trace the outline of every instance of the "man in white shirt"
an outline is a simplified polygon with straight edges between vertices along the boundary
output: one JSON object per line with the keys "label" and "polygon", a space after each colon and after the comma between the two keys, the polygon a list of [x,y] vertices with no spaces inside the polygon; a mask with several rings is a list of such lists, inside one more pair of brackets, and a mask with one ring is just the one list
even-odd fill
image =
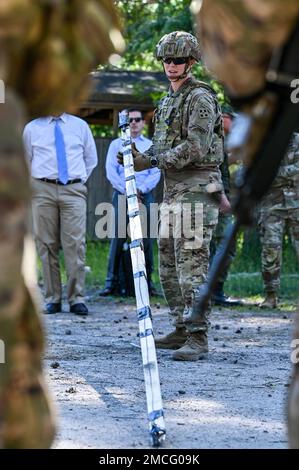
{"label": "man in white shirt", "polygon": [[45,313],[52,314],[61,312],[61,285],[59,259],[59,251],[61,246],[64,254],[67,277],[67,296],[70,307],[70,312],[80,315],[88,315],[88,310],[84,302],[85,255],[86,211],[86,201],[87,189],[85,184],[97,162],[97,153],[95,143],[91,132],[86,122],[79,118],[69,114],[64,113],[59,116],[50,116],[36,119],[27,124],[24,130],[23,136],[25,148],[31,171],[33,196],[32,201],[33,223],[33,229],[38,252],[42,263],[46,304]]}
{"label": "man in white shirt", "polygon": [[[106,175],[114,189],[112,201],[114,209],[114,219],[115,237],[111,240],[110,247],[107,274],[105,288],[99,292],[99,296],[107,296],[117,293],[119,268],[123,245],[126,239],[119,229],[119,221],[122,220],[124,225],[128,226],[128,219],[126,215],[125,188],[124,167],[117,162],[117,154],[122,148],[121,138],[117,138],[110,143],[106,159]],[[147,220],[147,231],[149,233],[150,217],[150,204],[154,202],[152,191],[156,186],[160,179],[160,170],[156,168],[152,168],[135,174],[138,193],[140,201],[144,206],[146,210]],[[146,151],[152,144],[151,140],[147,139],[142,133],[145,123],[141,110],[129,109],[129,121],[132,140],[141,152]],[[148,281],[150,294],[156,293],[151,281],[151,274],[153,270],[153,258],[152,241],[148,234],[143,241]],[[123,214],[119,213],[123,210]]]}

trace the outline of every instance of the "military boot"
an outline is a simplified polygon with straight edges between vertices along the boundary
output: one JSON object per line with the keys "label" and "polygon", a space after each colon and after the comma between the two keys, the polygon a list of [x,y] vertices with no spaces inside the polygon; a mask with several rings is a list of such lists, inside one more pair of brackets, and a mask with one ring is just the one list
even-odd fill
{"label": "military boot", "polygon": [[275,308],[277,307],[277,303],[278,301],[277,296],[275,292],[266,292],[266,295],[264,301],[259,305],[261,309],[262,308],[266,308],[270,309]]}
{"label": "military boot", "polygon": [[208,351],[208,344],[207,333],[203,331],[191,333],[188,338],[185,344],[179,349],[173,353],[173,359],[183,361],[195,361],[201,359]]}
{"label": "military boot", "polygon": [[184,345],[188,337],[187,332],[185,328],[180,328],[176,327],[176,329],[172,332],[166,335],[159,338],[155,339],[155,344],[157,348],[166,349],[177,349]]}

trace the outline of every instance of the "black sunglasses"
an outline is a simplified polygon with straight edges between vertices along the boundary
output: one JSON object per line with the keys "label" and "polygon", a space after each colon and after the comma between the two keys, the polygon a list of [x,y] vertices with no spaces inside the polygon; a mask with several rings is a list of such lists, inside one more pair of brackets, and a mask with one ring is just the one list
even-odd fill
{"label": "black sunglasses", "polygon": [[167,58],[163,58],[162,61],[167,64],[173,63],[175,65],[180,65],[185,64],[187,63],[189,58],[187,57],[180,57],[176,58],[170,57],[165,57]]}
{"label": "black sunglasses", "polygon": [[141,117],[138,117],[134,118],[129,118],[129,123],[135,122],[134,121],[138,123],[142,121],[142,118]]}

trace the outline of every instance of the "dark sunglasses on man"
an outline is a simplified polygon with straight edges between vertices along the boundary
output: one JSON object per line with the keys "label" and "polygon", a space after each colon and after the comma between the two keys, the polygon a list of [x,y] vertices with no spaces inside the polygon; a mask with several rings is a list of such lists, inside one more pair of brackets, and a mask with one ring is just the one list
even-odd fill
{"label": "dark sunglasses on man", "polygon": [[176,58],[170,57],[166,57],[161,60],[165,63],[168,64],[174,63],[172,64],[176,65],[180,65],[185,64],[187,63],[189,58],[187,57],[174,57]]}
{"label": "dark sunglasses on man", "polygon": [[129,118],[129,123],[131,123],[135,121],[137,123],[141,122],[142,120],[142,118],[140,117],[137,117],[133,118]]}

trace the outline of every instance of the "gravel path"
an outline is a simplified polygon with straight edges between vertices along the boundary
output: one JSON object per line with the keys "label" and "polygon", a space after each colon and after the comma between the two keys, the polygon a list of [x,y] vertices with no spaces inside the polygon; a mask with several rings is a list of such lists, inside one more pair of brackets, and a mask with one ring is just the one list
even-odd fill
{"label": "gravel path", "polygon": [[[223,309],[213,311],[209,336],[210,353],[207,360],[195,362],[174,362],[169,351],[158,350],[158,357],[167,430],[166,448],[178,449],[191,448],[287,448],[285,406],[291,369],[290,352],[293,313],[281,311],[261,311],[255,308],[240,311]],[[146,448],[150,447],[147,428],[147,417],[141,355],[137,336],[138,328],[134,304],[103,299],[89,304],[91,314],[85,319],[67,313],[44,317],[48,340],[46,363],[51,388],[56,400],[59,427],[54,448],[96,448],[101,449]],[[157,304],[152,307],[156,335],[170,331],[166,308]]]}

